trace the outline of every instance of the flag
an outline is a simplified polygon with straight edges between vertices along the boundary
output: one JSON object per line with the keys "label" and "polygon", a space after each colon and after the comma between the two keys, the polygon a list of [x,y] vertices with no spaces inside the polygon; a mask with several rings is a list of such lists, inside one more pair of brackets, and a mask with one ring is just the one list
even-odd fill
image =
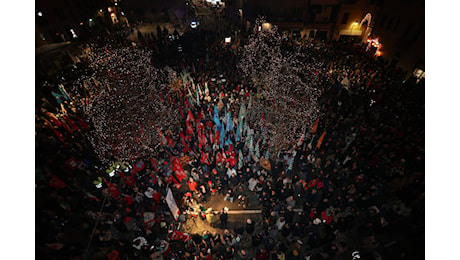
{"label": "flag", "polygon": [[326,129],[320,137],[317,143],[317,148],[319,149],[320,148],[326,133]]}
{"label": "flag", "polygon": [[221,122],[220,124],[219,116],[218,112],[217,105],[215,105],[214,108],[213,120],[219,129]]}
{"label": "flag", "polygon": [[238,169],[241,169],[243,166],[243,155],[241,151],[239,152],[238,163]]}
{"label": "flag", "polygon": [[189,157],[190,156],[185,155],[181,157],[180,156],[179,161],[180,165],[183,167],[189,163],[189,162],[193,160]]}
{"label": "flag", "polygon": [[50,180],[49,185],[51,187],[52,187],[61,189],[66,187],[67,185],[60,179],[55,175],[54,174]]}
{"label": "flag", "polygon": [[58,103],[59,104],[63,103],[63,102],[65,98],[63,95],[52,91],[51,90],[52,94]]}
{"label": "flag", "polygon": [[81,117],[76,116],[77,119],[79,123],[84,129],[89,130],[89,126],[84,122],[85,121],[80,118]]}
{"label": "flag", "polygon": [[116,199],[122,194],[118,191],[117,186],[113,184],[108,181],[103,177],[102,178],[106,184],[107,184],[109,188],[109,192],[112,197]]}
{"label": "flag", "polygon": [[66,164],[66,165],[73,170],[75,170],[78,166],[78,161],[74,158],[76,157],[72,157],[64,163]]}
{"label": "flag", "polygon": [[[45,113],[51,120],[55,125],[59,127],[62,124],[53,113],[49,112],[45,112]],[[51,123],[50,126],[52,127]]]}
{"label": "flag", "polygon": [[173,230],[169,238],[169,240],[180,240],[184,242],[188,242],[187,241],[192,239],[192,238],[189,234],[180,232],[181,231]]}
{"label": "flag", "polygon": [[225,131],[224,126],[222,123],[220,126],[220,139],[221,137],[220,144],[220,148],[223,148],[224,143],[225,139]]}
{"label": "flag", "polygon": [[65,89],[63,85],[62,84],[58,84],[58,88],[60,91],[65,100],[70,100],[70,98]]}
{"label": "flag", "polygon": [[67,147],[67,143],[66,145],[65,140],[62,134],[58,132],[48,120],[44,119],[45,121],[51,128],[58,138],[64,145],[65,146]]}
{"label": "flag", "polygon": [[190,125],[190,121],[186,120],[186,134],[191,136],[192,134],[193,136],[193,128],[191,124]]}
{"label": "flag", "polygon": [[310,132],[313,134],[314,134],[316,133],[319,122],[319,116],[313,125],[312,128]]}
{"label": "flag", "polygon": [[226,127],[227,125],[226,130],[226,132],[229,132],[233,130],[233,127],[231,114],[229,111],[227,114],[227,122]]}
{"label": "flag", "polygon": [[167,141],[164,135],[161,131],[160,129],[159,132],[159,137],[161,145],[165,146]]}
{"label": "flag", "polygon": [[69,125],[72,129],[73,130],[77,130],[79,129],[76,125],[68,116],[64,115],[61,117],[64,118]]}
{"label": "flag", "polygon": [[223,159],[222,155],[220,151],[218,151],[216,155],[216,162],[217,164],[222,163]]}
{"label": "flag", "polygon": [[134,166],[132,172],[133,175],[138,172],[144,169],[145,168],[145,164],[143,160],[141,160],[137,162]]}
{"label": "flag", "polygon": [[240,125],[242,124],[238,123],[236,133],[236,141],[240,141],[241,139],[240,135],[241,129]]}
{"label": "flag", "polygon": [[188,114],[186,120],[187,121],[194,121],[194,119],[193,115],[191,111],[191,109],[189,109]]}
{"label": "flag", "polygon": [[62,122],[62,127],[70,134],[74,133],[73,132],[73,130],[65,123],[67,122]]}
{"label": "flag", "polygon": [[178,158],[177,157],[173,157],[172,162],[172,170],[174,173],[176,178],[177,178],[180,184],[185,177],[185,173],[181,164]]}
{"label": "flag", "polygon": [[242,121],[245,117],[246,113],[246,109],[244,103],[242,103],[240,107],[240,109],[238,117],[238,121],[239,123],[242,122]]}
{"label": "flag", "polygon": [[180,211],[173,196],[171,189],[168,187],[167,192],[166,201],[169,208],[175,220],[177,221],[178,217],[179,217]]}
{"label": "flag", "polygon": [[255,148],[255,161],[258,162],[260,158],[260,154],[259,143],[258,141]]}
{"label": "flag", "polygon": [[167,141],[166,144],[167,142],[167,146],[172,148],[173,146],[174,148],[175,142],[172,140],[174,139],[172,139],[167,136],[165,136],[165,137]]}
{"label": "flag", "polygon": [[199,115],[196,120],[197,122],[198,125],[198,122],[205,118],[205,116],[203,108],[202,107]]}

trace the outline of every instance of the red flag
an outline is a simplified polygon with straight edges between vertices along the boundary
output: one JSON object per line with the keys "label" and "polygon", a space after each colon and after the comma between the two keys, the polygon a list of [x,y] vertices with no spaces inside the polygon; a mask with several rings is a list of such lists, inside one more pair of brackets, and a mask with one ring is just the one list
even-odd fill
{"label": "red flag", "polygon": [[221,134],[219,130],[216,131],[215,139],[214,143],[220,145],[220,139],[221,141],[220,134]]}
{"label": "red flag", "polygon": [[56,116],[53,116],[55,115],[49,112],[45,112],[45,113],[51,120],[56,126],[61,126],[62,123],[58,120]]}
{"label": "red flag", "polygon": [[181,143],[185,146],[186,145],[185,138],[184,134],[182,133],[180,133],[180,139]]}
{"label": "red flag", "polygon": [[78,130],[79,128],[77,126],[68,116],[65,115],[61,117],[64,118],[72,129],[73,130]]}
{"label": "red flag", "polygon": [[133,175],[138,172],[144,169],[145,168],[145,164],[143,160],[141,160],[137,162],[134,166],[132,172]]}
{"label": "red flag", "polygon": [[192,113],[190,109],[188,110],[188,114],[186,120],[187,121],[194,121],[194,118]]}
{"label": "red flag", "polygon": [[183,178],[185,178],[185,173],[181,164],[180,163],[179,159],[177,157],[173,157],[172,162],[172,170],[175,174],[175,175],[179,181],[180,182],[182,182]]}
{"label": "red flag", "polygon": [[151,158],[150,161],[151,161],[151,165],[154,169],[156,172],[158,169],[158,164],[155,159]]}
{"label": "red flag", "polygon": [[174,143],[175,144],[173,140],[170,138],[166,136],[165,139],[166,137],[167,142],[167,146],[170,147],[174,147]]}
{"label": "red flag", "polygon": [[224,160],[223,159],[222,155],[219,150],[216,155],[216,163],[220,163]]}
{"label": "red flag", "polygon": [[51,128],[58,138],[64,145],[65,146],[67,147],[67,143],[66,145],[65,140],[62,134],[57,131],[49,121],[45,119],[45,121]]}
{"label": "red flag", "polygon": [[201,152],[201,164],[207,163],[209,166],[209,162],[207,161],[208,157],[202,150]]}
{"label": "red flag", "polygon": [[229,156],[228,162],[229,162],[231,167],[233,168],[236,163],[235,154],[235,152],[233,151],[230,152],[230,158]]}
{"label": "red flag", "polygon": [[317,143],[317,148],[319,149],[320,148],[326,133],[326,129],[320,137]]}
{"label": "red flag", "polygon": [[108,181],[103,177],[102,177],[105,182],[108,186],[109,188],[109,192],[113,198],[118,199],[119,196],[121,195],[117,188],[117,186],[113,184]]}
{"label": "red flag", "polygon": [[135,180],[133,176],[132,175],[128,176],[126,176],[123,172],[119,172],[120,176],[124,179],[126,184],[132,187],[133,185],[134,187],[135,181]]}
{"label": "red flag", "polygon": [[312,128],[310,132],[313,134],[314,134],[316,133],[319,122],[319,116],[313,125]]}
{"label": "red flag", "polygon": [[59,188],[61,189],[66,187],[67,185],[60,179],[55,175],[53,175],[49,183],[49,185],[50,187]]}
{"label": "red flag", "polygon": [[81,117],[76,116],[77,119],[79,123],[85,130],[89,130],[89,126],[84,122],[85,121],[80,118]]}
{"label": "red flag", "polygon": [[189,235],[190,234],[180,232],[180,231],[175,230],[174,229],[169,238],[171,240],[183,240],[181,241],[186,242],[191,239],[193,238]]}
{"label": "red flag", "polygon": [[190,123],[188,123],[190,122],[186,120],[186,134],[189,135],[193,135],[193,129]]}
{"label": "red flag", "polygon": [[204,112],[202,107],[199,115],[196,120],[197,124],[205,117]]}
{"label": "red flag", "polygon": [[65,130],[70,134],[74,133],[73,132],[73,130],[64,122],[62,122],[62,125]]}
{"label": "red flag", "polygon": [[76,157],[71,157],[70,159],[65,162],[65,164],[71,168],[73,170],[75,170],[78,166],[78,161],[74,158]]}

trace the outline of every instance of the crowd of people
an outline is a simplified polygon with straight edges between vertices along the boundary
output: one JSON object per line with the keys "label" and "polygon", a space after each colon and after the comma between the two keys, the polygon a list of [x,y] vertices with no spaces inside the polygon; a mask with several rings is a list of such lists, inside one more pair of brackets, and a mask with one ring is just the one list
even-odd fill
{"label": "crowd of people", "polygon": [[[413,243],[423,242],[424,222],[424,132],[423,82],[416,84],[414,79],[404,80],[403,73],[366,52],[364,47],[336,42],[304,41],[301,48],[325,64],[318,70],[318,76],[325,84],[319,103],[322,112],[304,140],[277,154],[270,154],[270,145],[261,129],[254,129],[244,121],[246,113],[250,113],[250,100],[257,98],[254,86],[240,80],[236,68],[238,57],[233,48],[215,43],[208,46],[209,62],[203,57],[178,63],[177,67],[186,66],[193,83],[190,87],[201,86],[198,97],[191,95],[185,103],[182,128],[173,130],[166,141],[149,157],[126,162],[114,162],[114,168],[101,166],[86,137],[91,126],[85,122],[85,115],[67,98],[64,90],[50,83],[48,87],[59,94],[56,101],[42,98],[36,113],[36,232],[36,256],[48,259],[258,259],[352,259],[351,253],[358,250],[369,259],[378,259],[379,254],[396,259],[402,255],[394,255],[381,244],[378,238],[386,234],[392,237],[409,235],[421,237]],[[233,203],[262,208],[262,221],[258,223],[251,219],[233,229],[227,225],[228,215],[224,208],[217,213],[201,208],[201,216],[213,227],[220,228],[224,232],[185,233],[176,225],[187,220],[185,214],[176,219],[165,199],[171,189],[182,213],[192,204],[203,206],[213,194]],[[157,41],[166,42],[168,35],[160,29],[157,37],[143,47],[161,48]],[[176,163],[172,158],[180,159],[179,171],[172,170]],[[248,205],[250,196],[256,198],[254,205]],[[343,84],[345,77],[350,83]]]}

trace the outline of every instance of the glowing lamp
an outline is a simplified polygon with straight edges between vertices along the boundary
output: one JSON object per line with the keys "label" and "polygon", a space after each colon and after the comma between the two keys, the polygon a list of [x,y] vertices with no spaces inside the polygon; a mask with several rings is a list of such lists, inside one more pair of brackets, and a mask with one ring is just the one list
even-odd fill
{"label": "glowing lamp", "polygon": [[231,43],[231,37],[225,37],[225,43]]}

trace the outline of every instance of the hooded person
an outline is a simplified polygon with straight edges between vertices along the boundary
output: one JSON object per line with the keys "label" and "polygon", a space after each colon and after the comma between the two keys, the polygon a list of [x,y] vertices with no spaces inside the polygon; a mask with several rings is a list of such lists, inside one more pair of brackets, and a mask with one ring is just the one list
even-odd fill
{"label": "hooded person", "polygon": [[246,233],[251,235],[254,231],[255,229],[255,225],[254,221],[248,218],[246,222],[246,226],[245,229]]}

